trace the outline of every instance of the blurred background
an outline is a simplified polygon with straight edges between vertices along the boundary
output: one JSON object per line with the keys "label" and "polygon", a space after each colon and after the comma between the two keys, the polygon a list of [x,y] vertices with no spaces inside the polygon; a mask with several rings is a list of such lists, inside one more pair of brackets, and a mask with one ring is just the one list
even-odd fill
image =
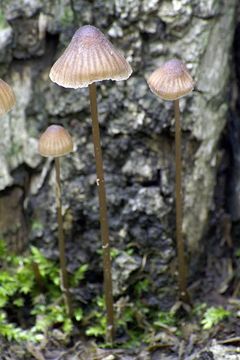
{"label": "blurred background", "polygon": [[89,264],[87,282],[78,289],[77,296],[86,302],[101,292],[102,280],[98,207],[88,94],[88,89],[63,89],[49,80],[49,69],[67,45],[78,27],[89,23],[98,27],[125,56],[133,68],[133,74],[127,81],[119,82],[106,81],[98,84],[98,99],[109,213],[111,243],[117,254],[113,262],[114,293],[118,297],[127,296],[133,283],[144,278],[151,279],[145,298],[146,306],[159,306],[166,310],[175,303],[176,293],[175,208],[174,193],[175,160],[174,155],[174,124],[172,103],[160,100],[149,91],[146,79],[155,68],[172,57],[184,60],[199,89],[180,101],[183,142],[184,237],[186,242],[190,267],[189,282],[192,294],[210,302],[236,291],[235,295],[239,295],[239,266],[236,259],[239,255],[240,209],[240,99],[239,95],[240,83],[240,7],[238,0],[0,0],[0,76],[14,88],[18,102],[12,112],[1,118],[0,138],[0,236],[11,250],[20,254],[31,244],[41,249],[47,258],[58,259],[53,161],[38,156],[37,145],[40,134],[51,124],[63,124],[74,138],[75,152],[62,159],[63,207],[69,272],[73,272],[83,263]]}

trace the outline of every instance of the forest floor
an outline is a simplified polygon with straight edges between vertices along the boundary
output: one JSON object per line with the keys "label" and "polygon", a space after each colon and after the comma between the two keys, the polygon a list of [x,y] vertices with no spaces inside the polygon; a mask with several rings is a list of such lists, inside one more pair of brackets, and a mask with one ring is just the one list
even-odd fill
{"label": "forest floor", "polygon": [[[237,242],[239,235],[239,227],[232,229],[228,228],[233,236],[229,236],[229,231],[221,231],[216,235],[216,223],[220,223],[217,218],[207,236],[208,241],[206,241],[208,247],[207,256],[203,256],[196,265],[197,272],[191,275],[189,281],[189,291],[193,306],[179,306],[178,302],[174,306],[170,305],[168,314],[161,312],[157,322],[154,317],[156,313],[149,317],[145,316],[146,307],[142,305],[138,309],[137,315],[140,319],[140,329],[147,332],[147,337],[142,337],[140,331],[139,336],[140,342],[132,341],[130,346],[131,335],[127,338],[124,333],[128,332],[128,326],[133,327],[138,318],[132,317],[130,325],[126,322],[122,337],[117,338],[118,342],[114,348],[104,348],[103,336],[100,343],[98,336],[87,338],[81,327],[81,323],[75,323],[70,336],[64,336],[64,331],[56,326],[47,332],[41,342],[36,344],[31,341],[18,342],[8,341],[0,335],[0,360],[240,360],[240,292],[239,265],[240,251]],[[137,300],[144,300],[149,288],[141,289],[141,297]],[[10,303],[7,310],[13,308]],[[132,312],[127,314],[132,316]]]}
{"label": "forest floor", "polygon": [[100,349],[93,341],[79,340],[73,344],[74,340],[66,346],[53,334],[49,336],[48,340],[39,345],[28,344],[23,346],[15,343],[11,343],[1,340],[0,347],[1,351],[0,358],[2,360],[72,360],[165,360],[236,360],[240,359],[240,336],[236,336],[240,331],[237,319],[232,319],[214,328],[213,332],[206,334],[197,333],[195,329],[191,329],[193,324],[185,322],[185,329],[187,334],[183,337],[179,338],[166,331],[164,337],[162,332],[160,337],[165,338],[165,342],[159,342],[156,338],[156,342],[146,347],[143,345],[141,349]]}
{"label": "forest floor", "polygon": [[[94,340],[88,340],[82,335],[76,334],[66,340],[59,330],[50,331],[40,344],[9,342],[0,337],[0,360],[124,360],[240,360],[240,301],[238,297],[239,287],[233,276],[232,264],[226,251],[224,257],[220,249],[217,255],[209,256],[205,270],[204,276],[193,283],[190,289],[194,301],[198,299],[201,304],[207,304],[206,309],[218,309],[215,313],[205,316],[205,322],[199,323],[198,313],[202,311],[201,306],[194,309],[195,315],[192,315],[192,308],[178,309],[178,332],[175,326],[162,324],[152,336],[151,341],[147,344],[129,349],[124,348],[124,344],[119,347],[108,349],[98,346]],[[227,309],[229,316],[221,316],[221,309]]]}

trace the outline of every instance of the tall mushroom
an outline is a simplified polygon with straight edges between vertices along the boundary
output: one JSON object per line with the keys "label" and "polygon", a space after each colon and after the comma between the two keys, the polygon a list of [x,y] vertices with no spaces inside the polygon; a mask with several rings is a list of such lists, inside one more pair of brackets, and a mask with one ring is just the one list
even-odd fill
{"label": "tall mushroom", "polygon": [[187,266],[185,257],[184,244],[182,233],[182,199],[181,176],[182,169],[181,156],[181,131],[180,120],[179,99],[192,91],[194,87],[194,83],[192,78],[183,62],[173,58],[162,65],[151,74],[147,81],[151,91],[162,99],[174,101],[175,125],[175,148],[176,176],[175,180],[176,182],[175,190],[176,194],[176,236],[178,259],[178,273],[179,295],[180,299],[184,302],[189,302],[189,299],[187,289]]}
{"label": "tall mushroom", "polygon": [[114,335],[114,319],[113,302],[112,285],[111,264],[107,210],[106,194],[104,180],[104,175],[98,117],[96,89],[95,81],[109,80],[125,80],[131,75],[132,71],[131,67],[122,55],[113,46],[100,30],[89,24],[78,29],[75,33],[70,43],[62,55],[56,62],[51,69],[50,74],[50,79],[59,85],[68,88],[75,88],[89,87],[90,104],[92,120],[92,131],[96,164],[97,182],[99,200],[101,232],[103,255],[104,283],[104,287],[107,316],[107,328],[106,341],[113,342]]}
{"label": "tall mushroom", "polygon": [[16,102],[15,94],[14,93],[12,89],[6,82],[1,79],[0,80],[0,116],[3,115],[12,109]]}
{"label": "tall mushroom", "polygon": [[72,139],[69,133],[62,126],[56,125],[50,125],[46,130],[40,137],[38,146],[38,150],[41,155],[45,157],[54,157],[55,160],[56,190],[57,222],[58,222],[58,240],[60,263],[61,285],[61,289],[63,293],[66,309],[69,316],[71,317],[72,313],[72,306],[68,283],[68,279],[66,267],[65,246],[64,233],[63,229],[62,208],[61,192],[60,171],[60,157],[69,153],[73,151],[73,144]]}

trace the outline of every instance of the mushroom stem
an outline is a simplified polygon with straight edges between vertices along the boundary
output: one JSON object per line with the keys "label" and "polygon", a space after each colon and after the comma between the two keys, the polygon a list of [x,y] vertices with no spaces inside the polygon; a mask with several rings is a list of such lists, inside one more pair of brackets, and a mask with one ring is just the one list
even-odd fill
{"label": "mushroom stem", "polygon": [[101,145],[100,140],[100,134],[98,118],[97,102],[96,87],[95,83],[91,83],[89,87],[90,104],[92,120],[92,129],[94,148],[95,157],[96,165],[97,183],[99,200],[101,233],[103,254],[104,287],[105,297],[107,316],[107,328],[106,341],[111,343],[113,342],[115,330],[114,325],[113,295],[112,288],[112,282],[111,259],[110,253],[109,232],[107,212],[107,207],[105,186],[103,165]]}
{"label": "mushroom stem", "polygon": [[58,233],[58,242],[60,262],[60,269],[61,289],[63,293],[64,300],[68,316],[71,317],[72,315],[72,307],[71,298],[68,285],[68,279],[66,267],[65,246],[64,234],[63,230],[62,207],[61,193],[60,172],[60,161],[59,157],[56,157],[55,160],[56,185],[56,201],[57,211]]}
{"label": "mushroom stem", "polygon": [[174,100],[175,126],[175,162],[176,166],[175,181],[176,210],[176,240],[177,244],[178,266],[178,275],[179,293],[180,299],[184,302],[189,303],[189,297],[187,291],[187,267],[185,258],[184,243],[182,233],[182,199],[181,176],[182,171],[181,152],[181,131],[180,118],[179,99]]}

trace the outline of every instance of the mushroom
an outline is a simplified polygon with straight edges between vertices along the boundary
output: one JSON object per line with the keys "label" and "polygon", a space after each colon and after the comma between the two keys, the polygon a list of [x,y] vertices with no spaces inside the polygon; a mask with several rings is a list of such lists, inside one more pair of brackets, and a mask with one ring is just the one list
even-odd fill
{"label": "mushroom", "polygon": [[1,79],[0,80],[0,116],[3,115],[12,109],[16,102],[15,94],[14,93],[12,89],[6,82]]}
{"label": "mushroom", "polygon": [[119,51],[115,49],[108,39],[104,36],[102,32],[95,27],[90,25],[86,25],[78,29],[74,35],[70,43],[62,55],[51,68],[50,75],[51,80],[61,86],[74,89],[88,86],[89,90],[91,115],[92,119],[92,129],[96,167],[100,214],[101,233],[103,254],[104,283],[104,287],[107,315],[107,329],[106,340],[113,343],[114,333],[114,317],[113,304],[112,283],[111,264],[109,234],[109,228],[108,224],[106,194],[104,180],[104,174],[98,117],[96,87],[95,81],[110,80],[125,80],[131,75],[132,71],[131,67]]}
{"label": "mushroom", "polygon": [[67,313],[71,318],[72,312],[72,305],[71,298],[69,290],[68,281],[68,277],[66,268],[65,245],[64,234],[63,230],[62,207],[61,193],[60,170],[60,157],[69,153],[73,151],[73,144],[72,139],[68,131],[61,126],[57,125],[50,125],[46,130],[41,136],[39,140],[38,147],[38,151],[42,156],[47,157],[54,157],[55,161],[56,187],[56,201],[57,211],[58,233],[58,240],[60,263],[60,271],[61,289],[63,293]]}
{"label": "mushroom", "polygon": [[185,257],[184,244],[182,233],[182,201],[181,178],[182,167],[181,158],[181,135],[180,118],[179,99],[191,92],[194,88],[194,82],[186,67],[183,62],[177,59],[172,59],[162,65],[151,74],[147,81],[152,92],[162,99],[174,101],[175,125],[175,150],[176,172],[176,183],[175,187],[176,197],[176,236],[178,260],[178,274],[179,292],[180,300],[186,303],[190,302],[187,290],[187,266]]}

